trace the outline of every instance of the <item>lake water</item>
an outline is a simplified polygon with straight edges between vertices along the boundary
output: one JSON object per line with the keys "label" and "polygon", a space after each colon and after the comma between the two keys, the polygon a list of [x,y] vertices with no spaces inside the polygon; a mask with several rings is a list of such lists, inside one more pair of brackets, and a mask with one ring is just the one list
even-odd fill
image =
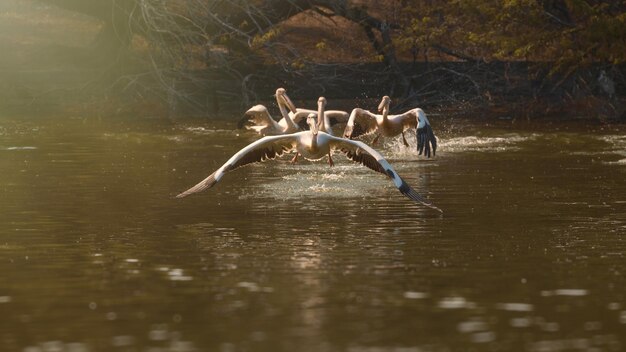
{"label": "lake water", "polygon": [[596,122],[550,123],[457,120],[430,118],[441,144],[434,160],[419,158],[398,140],[387,140],[377,147],[410,185],[444,210],[443,216],[402,196],[387,178],[336,155],[333,169],[325,161],[289,163],[291,156],[233,171],[211,190],[183,199],[171,198],[210,174],[256,136],[235,129],[233,121],[125,122],[56,119],[25,122],[0,119],[0,350],[32,352],[143,351],[330,351],[369,352],[473,351],[618,351],[626,349],[626,129],[622,126],[600,126]]}

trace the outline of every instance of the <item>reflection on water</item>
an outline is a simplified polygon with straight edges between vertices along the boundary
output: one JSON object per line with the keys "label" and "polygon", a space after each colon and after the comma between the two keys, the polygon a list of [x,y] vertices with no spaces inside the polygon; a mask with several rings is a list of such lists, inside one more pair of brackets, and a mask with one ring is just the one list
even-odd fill
{"label": "reflection on water", "polygon": [[257,137],[234,130],[231,122],[185,122],[176,124],[151,121],[124,123],[49,120],[36,122],[0,121],[0,315],[0,350],[37,352],[58,351],[443,351],[470,350],[575,351],[580,350],[615,351],[624,350],[626,321],[626,250],[626,133],[619,127],[593,131],[587,126],[560,124],[517,125],[507,122],[485,127],[483,123],[443,121],[435,125],[440,137],[437,156],[431,160],[415,155],[415,136],[407,134],[412,147],[404,148],[401,139],[387,139],[377,147],[407,182],[445,211],[443,217],[404,198],[387,178],[336,155],[334,168],[325,161],[289,163],[291,156],[232,171],[214,189],[180,200],[171,198],[221,166],[233,153]]}
{"label": "reflection on water", "polygon": [[622,135],[609,135],[605,136],[600,136],[599,139],[609,144],[609,149],[605,152],[608,154],[613,154],[620,157],[622,159],[611,161],[605,161],[605,163],[626,165],[626,136]]}

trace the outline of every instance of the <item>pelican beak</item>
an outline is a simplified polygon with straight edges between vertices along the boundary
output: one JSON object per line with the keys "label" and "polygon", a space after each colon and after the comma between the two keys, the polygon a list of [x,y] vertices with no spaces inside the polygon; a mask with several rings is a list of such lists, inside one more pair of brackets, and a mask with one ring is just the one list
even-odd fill
{"label": "pelican beak", "polygon": [[307,118],[307,122],[310,128],[310,130],[313,135],[313,136],[317,136],[319,129],[318,124],[316,120],[315,114],[309,114],[309,116]]}
{"label": "pelican beak", "polygon": [[388,96],[384,96],[381,101],[378,107],[378,112],[381,113],[382,113],[385,108],[388,108],[390,102],[390,98]]}
{"label": "pelican beak", "polygon": [[318,129],[322,129],[322,128],[324,121],[324,112],[327,101],[324,97],[320,97],[318,100],[318,110],[317,119]]}
{"label": "pelican beak", "polygon": [[283,92],[280,96],[281,99],[283,103],[291,112],[295,114],[297,111],[295,104],[293,103],[287,95],[287,94]]}

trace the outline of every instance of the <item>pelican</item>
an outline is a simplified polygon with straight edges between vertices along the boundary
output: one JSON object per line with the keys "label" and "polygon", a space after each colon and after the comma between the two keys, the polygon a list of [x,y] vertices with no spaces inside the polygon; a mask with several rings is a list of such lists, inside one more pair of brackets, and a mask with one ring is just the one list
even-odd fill
{"label": "pelican", "polygon": [[[341,124],[346,125],[349,119],[350,114],[345,111],[337,110],[325,110],[325,116],[329,119],[325,120],[325,125],[323,131],[330,134],[333,134],[332,128],[336,126]],[[290,116],[297,125],[299,125],[302,130],[308,129],[307,119],[310,114],[314,114],[317,118],[318,114],[318,111],[307,109],[297,108],[295,113],[289,113]],[[325,106],[327,101],[324,101]]]}
{"label": "pelican", "polygon": [[353,109],[344,132],[344,137],[348,139],[368,134],[377,133],[372,144],[375,144],[382,135],[386,137],[392,137],[401,134],[404,145],[408,147],[409,145],[405,137],[404,132],[409,129],[416,128],[416,135],[418,142],[417,148],[420,156],[423,152],[428,157],[430,157],[432,144],[432,154],[435,155],[437,144],[436,139],[426,115],[423,110],[419,108],[415,108],[401,114],[395,115],[389,115],[389,107],[391,100],[389,96],[384,96],[379,104],[378,109],[379,114],[374,114],[369,111],[359,108]]}
{"label": "pelican", "polygon": [[291,117],[287,109],[294,113],[296,112],[296,107],[287,95],[285,88],[277,88],[275,95],[277,103],[283,117],[279,122],[273,119],[264,105],[256,105],[248,110],[238,124],[238,128],[243,128],[252,129],[263,136],[274,135],[287,134],[296,132],[300,130],[300,126],[297,125]]}
{"label": "pelican", "polygon": [[286,152],[295,151],[308,160],[319,160],[337,150],[342,152],[351,160],[359,163],[390,178],[401,193],[415,202],[436,210],[442,213],[442,211],[409,186],[395,171],[389,163],[375,150],[362,142],[336,137],[319,130],[322,125],[322,120],[318,123],[315,114],[309,114],[307,121],[310,130],[283,135],[264,137],[248,145],[235,154],[222,166],[206,178],[191,188],[177,195],[176,198],[182,198],[210,188],[219,182],[225,174],[240,167],[250,164],[276,158]]}
{"label": "pelican", "polygon": [[[321,130],[326,133],[333,134],[332,127],[342,124],[344,125],[348,122],[350,114],[344,111],[338,110],[325,110],[324,113],[329,119],[324,120],[324,125]],[[319,109],[319,105],[317,110],[306,109],[300,108],[296,108],[295,111],[290,108],[291,111],[288,111],[288,114],[291,119],[301,130],[305,130],[309,128],[306,120],[311,113],[318,117]],[[324,100],[324,107],[327,103],[326,98],[322,97],[320,98]]]}
{"label": "pelican", "polygon": [[[278,122],[272,118],[267,109],[264,105],[256,105],[249,109],[238,123],[238,129],[245,128],[252,129],[263,135],[276,135],[297,132],[295,131],[309,129],[306,120],[309,114],[313,113],[317,116],[318,111],[309,109],[297,108],[287,95],[285,88],[278,88],[275,95],[282,117]],[[333,134],[331,128],[338,125],[346,125],[351,115],[345,111],[337,110],[329,110],[324,112],[328,117],[326,125],[327,129],[322,131]]]}
{"label": "pelican", "polygon": [[[326,133],[332,136],[334,136],[330,120],[329,115],[325,110],[326,105],[327,101],[325,97],[318,97],[318,109],[316,112],[312,111],[307,117],[307,121],[306,122],[310,130],[309,118],[316,118],[318,122],[318,130]],[[331,167],[335,165],[334,164],[331,154],[328,154],[329,160],[329,164]],[[298,156],[300,153],[296,151],[295,155],[291,162],[294,163],[297,161]]]}

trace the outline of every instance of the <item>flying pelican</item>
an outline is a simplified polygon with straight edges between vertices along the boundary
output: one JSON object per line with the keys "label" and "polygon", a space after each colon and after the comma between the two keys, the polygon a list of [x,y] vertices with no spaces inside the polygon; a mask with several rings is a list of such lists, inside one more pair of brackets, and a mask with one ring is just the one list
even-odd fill
{"label": "flying pelican", "polygon": [[388,96],[384,96],[378,107],[378,111],[382,114],[374,114],[369,111],[359,108],[353,109],[343,134],[345,138],[352,138],[373,133],[377,133],[372,143],[375,144],[382,135],[386,137],[391,137],[401,134],[404,145],[408,147],[409,145],[404,135],[405,131],[412,128],[416,128],[416,135],[418,142],[417,148],[420,156],[423,152],[428,157],[430,157],[432,144],[432,154],[435,155],[437,146],[437,142],[429,122],[423,110],[419,108],[415,108],[401,114],[395,115],[389,115],[389,107],[391,100]]}
{"label": "flying pelican", "polygon": [[272,118],[267,109],[264,105],[256,105],[248,110],[238,124],[238,128],[243,128],[252,129],[263,136],[286,134],[297,132],[300,128],[291,117],[287,109],[294,113],[296,112],[296,107],[287,95],[285,88],[278,88],[275,94],[276,100],[283,118],[278,122]]}
{"label": "flying pelican", "polygon": [[193,187],[177,195],[176,198],[181,198],[213,187],[228,172],[243,166],[254,163],[276,158],[286,152],[295,150],[305,158],[311,160],[318,160],[327,155],[330,156],[336,150],[342,151],[351,160],[383,174],[390,178],[401,193],[416,202],[441,212],[443,212],[409,186],[395,171],[387,161],[375,150],[362,142],[336,137],[319,130],[322,124],[317,122],[314,114],[310,114],[307,119],[310,130],[283,135],[264,137],[248,145],[235,154],[223,165],[213,173]]}

